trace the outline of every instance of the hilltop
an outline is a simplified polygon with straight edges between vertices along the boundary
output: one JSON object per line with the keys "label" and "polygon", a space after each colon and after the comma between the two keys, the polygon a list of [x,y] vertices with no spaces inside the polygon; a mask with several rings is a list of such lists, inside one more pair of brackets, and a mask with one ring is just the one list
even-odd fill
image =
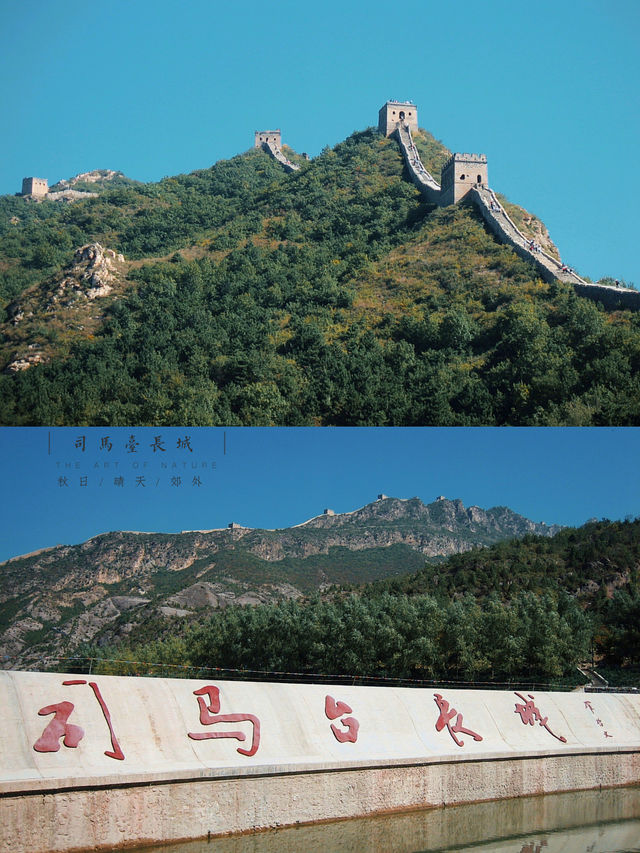
{"label": "hilltop", "polygon": [[126,637],[151,619],[166,627],[177,618],[191,618],[235,604],[259,604],[301,598],[334,585],[359,584],[420,569],[427,559],[437,559],[503,540],[535,534],[551,537],[559,528],[529,521],[506,507],[465,507],[460,500],[439,499],[426,506],[418,497],[406,500],[385,497],[350,513],[336,514],[328,512],[288,529],[268,530],[232,526],[220,530],[189,531],[178,534],[116,532],[101,534],[80,545],[54,547],[2,563],[2,590],[0,594],[0,652],[24,667],[45,656],[57,655],[84,642],[104,642]]}
{"label": "hilltop", "polygon": [[[496,241],[473,205],[438,207],[428,203],[411,182],[397,142],[371,129],[357,133],[309,162],[285,147],[286,158],[300,168],[291,173],[257,148],[207,169],[146,185],[86,172],[74,186],[97,192],[97,197],[66,204],[9,197],[0,198],[0,296],[5,312],[0,360],[1,424],[361,425],[632,424],[640,422],[640,317],[629,310],[608,310],[576,295],[570,284],[542,281],[535,265]],[[75,252],[98,243],[100,251],[122,257],[103,296],[73,284],[62,299],[53,299],[67,280],[77,278]],[[413,136],[423,164],[437,176],[451,153],[431,135],[421,130]],[[541,220],[501,199],[514,222],[552,255],[556,251]]]}

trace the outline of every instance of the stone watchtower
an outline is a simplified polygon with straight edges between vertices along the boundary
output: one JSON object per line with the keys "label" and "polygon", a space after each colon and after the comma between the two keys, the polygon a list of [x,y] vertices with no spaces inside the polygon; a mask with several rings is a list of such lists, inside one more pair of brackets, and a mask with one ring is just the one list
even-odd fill
{"label": "stone watchtower", "polygon": [[34,177],[24,177],[22,183],[22,190],[21,194],[24,196],[33,195],[31,196],[43,197],[48,194],[48,181],[45,179]]}
{"label": "stone watchtower", "polygon": [[481,154],[454,153],[442,168],[441,177],[441,199],[440,204],[444,206],[457,203],[461,199],[474,187],[480,185],[488,187],[487,155]]}
{"label": "stone watchtower", "polygon": [[417,116],[417,106],[410,101],[402,102],[390,100],[379,110],[379,121],[378,128],[379,132],[386,136],[390,136],[396,129],[400,121],[408,126],[411,132],[416,132],[418,129]]}
{"label": "stone watchtower", "polygon": [[255,137],[254,148],[261,148],[264,143],[269,142],[274,143],[279,149],[281,146],[281,133],[280,129],[275,130],[255,131]]}

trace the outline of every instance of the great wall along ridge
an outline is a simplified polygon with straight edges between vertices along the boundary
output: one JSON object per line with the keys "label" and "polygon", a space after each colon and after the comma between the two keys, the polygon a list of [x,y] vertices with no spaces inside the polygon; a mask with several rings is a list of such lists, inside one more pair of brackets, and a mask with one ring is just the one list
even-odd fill
{"label": "great wall along ridge", "polygon": [[189,839],[392,811],[640,783],[640,695],[496,691],[237,682],[0,671],[1,729],[0,818],[4,850],[38,853],[79,849],[109,850],[127,845]]}
{"label": "great wall along ridge", "polygon": [[[484,154],[454,153],[442,169],[441,184],[430,174],[422,162],[411,135],[418,130],[418,108],[413,102],[389,100],[379,110],[378,131],[386,136],[394,136],[399,144],[412,181],[429,203],[444,206],[457,203],[464,199],[473,203],[479,210],[488,228],[500,242],[511,245],[519,256],[533,263],[543,280],[550,282],[557,280],[570,283],[578,294],[599,302],[609,309],[622,308],[640,310],[640,292],[631,289],[587,282],[560,261],[542,250],[521,232],[506,212],[489,186],[487,160]],[[256,131],[255,136],[255,147],[261,147],[282,164],[288,172],[299,169],[281,153],[281,131],[271,131]]]}
{"label": "great wall along ridge", "polygon": [[[521,232],[501,205],[488,182],[487,157],[482,154],[454,153],[442,169],[441,184],[425,169],[411,135],[418,130],[418,107],[410,101],[388,100],[378,112],[378,131],[386,136],[394,136],[398,141],[411,179],[429,203],[444,206],[457,203],[464,199],[473,203],[479,210],[488,228],[500,242],[510,245],[519,256],[534,263],[539,274],[547,282],[558,280],[571,284],[579,295],[600,302],[608,309],[623,308],[640,310],[640,292],[627,288],[587,282],[559,260],[545,252]],[[63,192],[49,193],[47,179],[26,176],[22,183],[22,195],[33,200],[78,200],[95,194],[67,190]],[[300,167],[288,159],[282,151],[281,129],[254,131],[254,147],[263,149],[290,173],[298,171]]]}

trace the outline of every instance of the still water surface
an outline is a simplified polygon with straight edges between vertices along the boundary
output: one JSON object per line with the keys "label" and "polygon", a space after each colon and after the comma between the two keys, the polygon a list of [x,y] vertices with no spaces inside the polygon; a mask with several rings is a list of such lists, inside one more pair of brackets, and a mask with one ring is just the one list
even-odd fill
{"label": "still water surface", "polygon": [[525,798],[489,803],[457,806],[267,831],[236,837],[161,846],[151,848],[162,853],[445,853],[580,853],[640,853],[640,787],[634,787]]}

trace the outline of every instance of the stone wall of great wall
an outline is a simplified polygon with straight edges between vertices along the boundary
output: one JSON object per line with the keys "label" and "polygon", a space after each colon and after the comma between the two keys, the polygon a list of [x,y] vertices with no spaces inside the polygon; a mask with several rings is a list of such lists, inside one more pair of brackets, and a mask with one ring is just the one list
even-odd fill
{"label": "stone wall of great wall", "polygon": [[[431,175],[422,162],[412,137],[411,129],[418,130],[417,106],[409,101],[387,101],[379,111],[378,130],[386,136],[396,136],[411,180],[429,203],[444,206],[465,199],[476,205],[488,229],[502,242],[510,245],[519,256],[534,264],[541,277],[548,282],[558,280],[571,284],[579,295],[601,303],[608,309],[625,308],[640,311],[640,292],[632,289],[587,282],[561,262],[539,248],[520,231],[499,202],[488,183],[486,159],[483,155],[453,155],[443,169],[442,185]],[[23,178],[22,193],[29,198],[76,201],[96,194],[66,190],[49,194],[46,179]],[[284,167],[288,173],[298,171],[300,167],[285,156],[281,148],[281,134],[279,130],[255,131],[254,145],[264,150]]]}
{"label": "stone wall of great wall", "polygon": [[[591,283],[584,280],[560,261],[537,247],[518,229],[487,184],[470,185],[463,197],[475,204],[489,229],[500,241],[511,246],[520,257],[534,263],[542,279],[548,282],[557,280],[570,283],[578,294],[602,304],[609,309],[626,308],[640,311],[640,292],[631,289]],[[443,205],[450,203],[454,193],[452,187],[447,187],[446,195],[439,184],[422,163],[408,126],[399,121],[393,133],[398,141],[411,179],[429,203]],[[486,159],[479,162],[486,177]]]}
{"label": "stone wall of great wall", "polygon": [[407,125],[399,124],[396,134],[409,173],[413,182],[431,204],[440,204],[441,187],[438,183],[423,165],[416,147],[413,141],[410,129]]}
{"label": "stone wall of great wall", "polygon": [[261,148],[269,154],[282,165],[286,172],[291,172],[299,170],[299,166],[291,162],[284,154],[281,149],[281,130],[271,131],[266,131],[256,131],[254,144],[256,148]]}
{"label": "stone wall of great wall", "polygon": [[640,695],[375,687],[78,675],[0,671],[0,706],[4,710],[0,733],[0,849],[33,853],[80,849],[109,850],[127,845],[184,840],[391,811],[502,799],[545,793],[634,785],[640,782]]}

